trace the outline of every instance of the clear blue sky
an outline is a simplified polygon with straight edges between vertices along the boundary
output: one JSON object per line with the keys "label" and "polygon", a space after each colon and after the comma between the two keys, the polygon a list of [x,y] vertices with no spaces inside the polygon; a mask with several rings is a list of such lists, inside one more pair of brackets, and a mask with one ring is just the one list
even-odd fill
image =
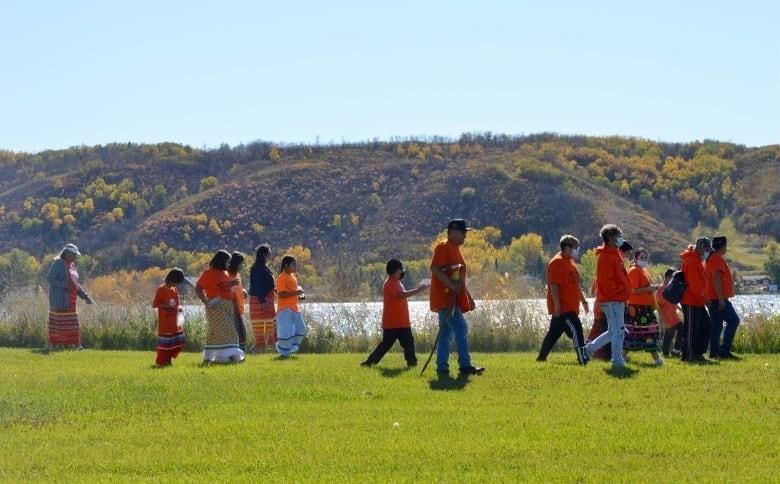
{"label": "clear blue sky", "polygon": [[621,135],[673,142],[714,139],[756,146],[780,143],[780,0],[541,1],[218,1],[48,1],[6,0],[0,3],[0,149],[27,152],[126,141],[145,143],[172,141],[206,148],[257,141],[321,143],[429,135],[456,137],[467,130],[522,135],[546,131],[564,134]]}

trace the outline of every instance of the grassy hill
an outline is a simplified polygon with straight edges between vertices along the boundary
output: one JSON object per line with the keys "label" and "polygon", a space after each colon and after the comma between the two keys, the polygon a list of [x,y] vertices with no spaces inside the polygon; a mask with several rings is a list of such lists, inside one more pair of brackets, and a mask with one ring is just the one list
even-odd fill
{"label": "grassy hill", "polygon": [[0,252],[20,247],[38,257],[54,252],[66,242],[74,241],[100,261],[102,271],[167,264],[152,255],[160,243],[178,250],[211,252],[222,247],[249,252],[260,242],[269,242],[278,249],[299,245],[310,249],[316,258],[333,261],[346,258],[363,263],[381,261],[392,255],[407,258],[427,258],[430,244],[450,217],[464,217],[474,226],[501,228],[501,244],[528,232],[540,234],[551,252],[562,233],[575,233],[587,247],[598,244],[598,228],[607,221],[621,224],[629,239],[649,248],[657,261],[674,261],[698,225],[716,227],[728,216],[734,223],[733,234],[744,234],[745,265],[757,265],[756,251],[771,238],[780,239],[780,187],[780,146],[753,148],[713,141],[671,144],[630,138],[565,137],[549,134],[515,137],[487,135],[465,135],[456,141],[437,139],[331,146],[278,146],[261,142],[206,151],[169,143],[154,145],[117,144],[37,153],[0,152]]}

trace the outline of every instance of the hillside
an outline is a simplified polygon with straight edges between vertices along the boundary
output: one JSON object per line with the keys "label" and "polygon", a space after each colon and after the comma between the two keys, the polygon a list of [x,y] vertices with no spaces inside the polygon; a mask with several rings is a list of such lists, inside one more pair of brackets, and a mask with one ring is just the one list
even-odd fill
{"label": "hillside", "polygon": [[713,141],[671,144],[628,138],[565,137],[549,134],[515,137],[487,135],[464,135],[458,141],[436,139],[332,146],[277,146],[264,142],[205,151],[169,143],[157,145],[120,144],[33,153],[0,152],[0,253],[19,247],[40,258],[72,240],[101,262],[101,271],[168,265],[153,249],[162,243],[177,250],[211,252],[222,247],[249,252],[260,242],[270,242],[276,250],[298,245],[311,249],[313,257],[334,262],[376,262],[398,254],[410,259],[428,257],[431,241],[451,216],[463,217],[476,227],[494,226],[502,230],[502,244],[526,232],[539,233],[551,252],[562,233],[575,233],[587,247],[598,244],[598,228],[607,221],[621,224],[629,239],[649,248],[657,261],[673,261],[699,224],[715,228],[729,214],[737,230],[748,234],[758,250],[769,238],[780,239],[780,187],[780,146],[753,148]]}

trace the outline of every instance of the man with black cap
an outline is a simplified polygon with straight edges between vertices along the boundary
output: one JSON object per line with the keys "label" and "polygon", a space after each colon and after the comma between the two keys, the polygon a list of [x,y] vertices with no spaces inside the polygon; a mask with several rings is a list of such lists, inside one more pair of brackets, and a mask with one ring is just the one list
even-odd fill
{"label": "man with black cap", "polygon": [[[707,305],[712,324],[710,336],[710,357],[724,359],[739,359],[731,351],[732,344],[738,327],[740,323],[740,319],[729,299],[735,295],[732,271],[724,257],[727,249],[727,238],[721,235],[713,238],[712,243],[713,251],[708,258],[705,265],[708,286],[707,291],[708,300]],[[723,333],[723,340],[721,344],[721,333]],[[723,324],[725,320],[726,325],[724,331]]]}
{"label": "man with black cap", "polygon": [[430,291],[430,309],[438,314],[440,335],[438,344],[436,364],[438,375],[449,375],[449,349],[451,339],[455,338],[460,375],[478,375],[483,373],[485,369],[472,364],[468,346],[468,326],[463,314],[475,308],[474,302],[466,287],[466,263],[460,250],[469,229],[464,219],[452,219],[447,226],[447,240],[438,243],[435,248],[430,268],[432,275]]}
{"label": "man with black cap", "polygon": [[699,237],[693,245],[688,246],[686,250],[681,253],[681,267],[687,286],[681,300],[684,320],[683,335],[682,360],[692,362],[706,362],[704,355],[709,344],[711,322],[705,307],[707,302],[707,280],[705,270],[704,261],[712,250],[711,240],[706,237]]}

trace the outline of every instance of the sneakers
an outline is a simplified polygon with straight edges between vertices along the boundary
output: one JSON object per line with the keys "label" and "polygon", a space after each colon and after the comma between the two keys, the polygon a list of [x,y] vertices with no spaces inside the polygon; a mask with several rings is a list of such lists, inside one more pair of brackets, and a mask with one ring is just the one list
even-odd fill
{"label": "sneakers", "polygon": [[658,357],[654,359],[654,364],[659,367],[664,365],[664,361],[663,358],[659,357]]}
{"label": "sneakers", "polygon": [[374,366],[372,365],[374,364],[367,360],[365,360],[360,363],[361,368],[362,367],[369,367]]}
{"label": "sneakers", "polygon": [[680,357],[682,356],[682,352],[680,350],[674,349],[671,351],[671,355],[675,357]]}
{"label": "sneakers", "polygon": [[459,374],[462,375],[480,375],[484,373],[485,369],[486,368],[482,367],[466,366],[468,367],[463,367],[459,369]]}
{"label": "sneakers", "polygon": [[720,356],[718,357],[723,360],[741,360],[741,358],[729,352],[718,355]]}

